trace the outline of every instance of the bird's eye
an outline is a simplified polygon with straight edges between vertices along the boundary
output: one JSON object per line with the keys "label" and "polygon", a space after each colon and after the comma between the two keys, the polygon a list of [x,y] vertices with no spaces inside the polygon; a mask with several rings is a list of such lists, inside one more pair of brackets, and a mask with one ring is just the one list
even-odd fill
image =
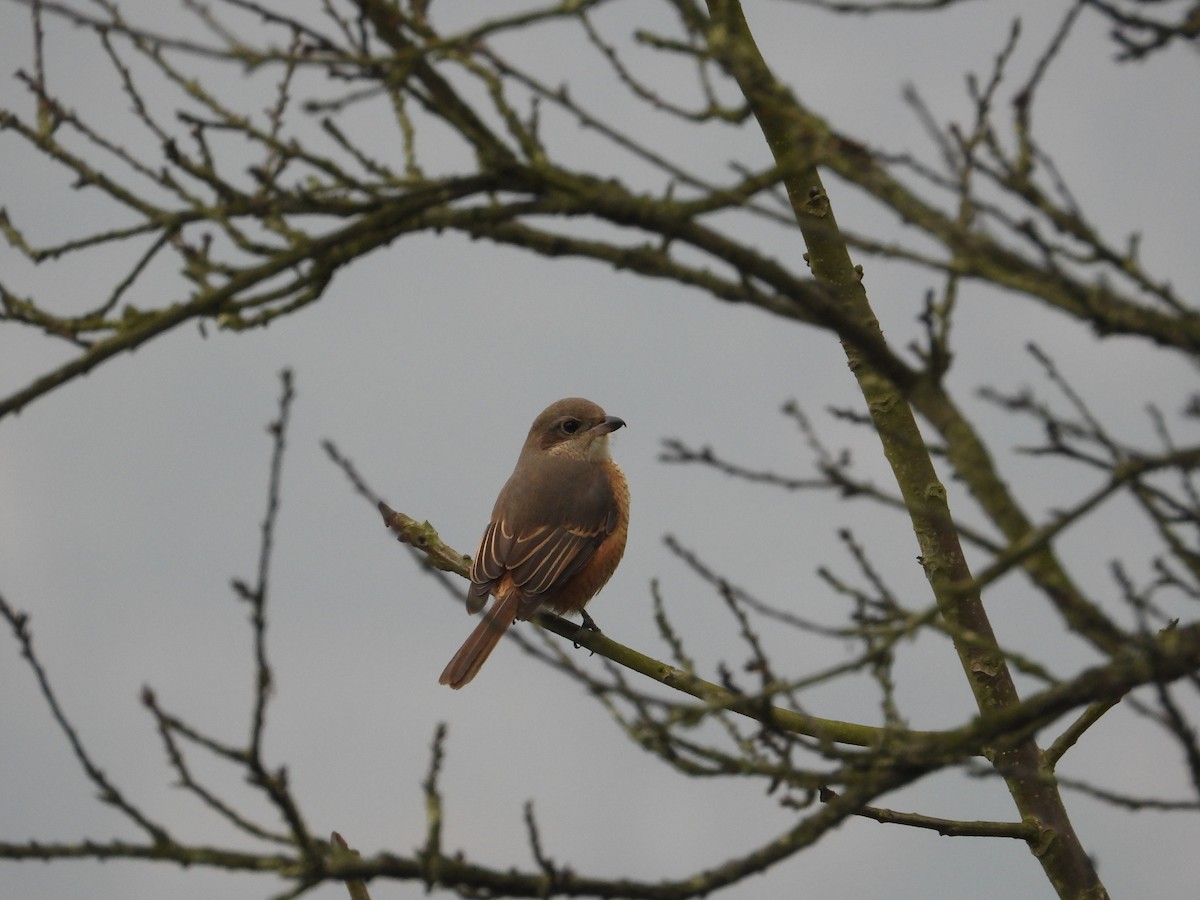
{"label": "bird's eye", "polygon": [[561,424],[561,430],[567,434],[574,434],[579,431],[581,424],[577,419],[566,419]]}

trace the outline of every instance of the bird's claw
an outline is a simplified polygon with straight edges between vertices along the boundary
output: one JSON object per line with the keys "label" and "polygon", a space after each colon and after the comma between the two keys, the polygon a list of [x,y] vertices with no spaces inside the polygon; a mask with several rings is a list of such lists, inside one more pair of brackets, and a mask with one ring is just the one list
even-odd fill
{"label": "bird's claw", "polygon": [[[585,611],[581,610],[582,621],[578,627],[577,633],[588,631],[594,633],[601,633],[601,630],[589,614]],[[573,642],[574,648],[578,649],[581,645],[577,642]]]}

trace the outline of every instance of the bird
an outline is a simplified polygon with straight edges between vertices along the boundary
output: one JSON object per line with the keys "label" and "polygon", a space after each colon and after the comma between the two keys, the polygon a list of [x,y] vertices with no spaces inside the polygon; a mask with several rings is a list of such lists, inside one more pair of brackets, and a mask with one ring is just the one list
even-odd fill
{"label": "bird", "polygon": [[608,582],[625,552],[629,517],[629,490],[624,474],[610,456],[610,434],[627,424],[587,399],[572,397],[556,401],[539,414],[531,426],[513,472],[499,494],[470,569],[467,609],[472,615],[482,609],[491,594],[496,598],[482,619],[442,672],[438,682],[459,690],[473,679],[509,627],[517,620],[527,620],[543,607],[558,613],[580,612],[586,628],[598,630],[584,607]]}

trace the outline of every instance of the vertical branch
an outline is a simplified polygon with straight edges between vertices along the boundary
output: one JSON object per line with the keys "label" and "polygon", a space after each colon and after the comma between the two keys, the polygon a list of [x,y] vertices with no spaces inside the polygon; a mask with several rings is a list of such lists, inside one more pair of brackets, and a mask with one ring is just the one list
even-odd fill
{"label": "vertical branch", "polygon": [[262,745],[267,708],[272,688],[272,675],[267,653],[266,636],[266,611],[270,566],[274,543],[274,532],[280,505],[282,467],[286,443],[286,433],[294,394],[291,370],[281,371],[282,390],[279,405],[279,417],[267,426],[273,442],[266,512],[261,527],[260,551],[255,585],[251,587],[241,580],[235,580],[233,586],[236,593],[251,606],[251,622],[254,635],[255,683],[255,696],[250,739],[246,752],[246,762],[251,774],[251,780],[265,791],[287,823],[300,850],[314,866],[318,864],[318,850],[291,795],[286,769],[270,773],[263,762]]}
{"label": "vertical branch", "polygon": [[[946,496],[907,400],[891,379],[873,363],[871,353],[848,333],[842,332],[842,345],[905,501],[921,553],[921,560],[981,713],[996,712],[1020,703],[1017,691],[982,604],[979,589],[961,590],[972,582]],[[807,112],[775,78],[755,44],[739,4],[733,0],[708,0],[710,50],[743,90],[783,175],[788,195],[808,250],[807,260],[818,281],[829,288],[857,329],[882,338],[882,333],[836,220],[816,166],[836,150],[825,124]],[[1038,838],[1029,844],[1057,892],[1064,897],[1103,897],[1107,895],[1077,837],[1037,745],[1030,739],[1015,747],[994,752],[992,763],[1004,777],[1022,817],[1038,824]]]}
{"label": "vertical branch", "polygon": [[428,890],[439,882],[441,865],[443,859],[442,846],[443,803],[438,783],[445,757],[445,748],[447,728],[444,722],[438,724],[431,746],[430,761],[428,772],[422,786],[425,797],[427,832],[424,846],[418,854],[422,867],[424,879]]}
{"label": "vertical branch", "polygon": [[250,746],[253,755],[260,754],[267,705],[271,689],[272,676],[267,656],[266,637],[266,603],[271,556],[273,551],[274,531],[280,504],[280,489],[286,433],[294,393],[291,371],[284,369],[281,374],[282,391],[279,417],[267,427],[274,443],[269,479],[267,509],[261,527],[261,541],[256,584],[252,591],[240,591],[251,604],[254,635],[256,674],[256,697]]}

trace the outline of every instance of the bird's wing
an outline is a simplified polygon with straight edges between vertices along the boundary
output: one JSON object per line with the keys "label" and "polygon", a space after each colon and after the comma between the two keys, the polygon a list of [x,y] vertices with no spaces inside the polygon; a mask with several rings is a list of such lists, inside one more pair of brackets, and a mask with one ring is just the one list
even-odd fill
{"label": "bird's wing", "polygon": [[608,514],[598,521],[587,524],[541,525],[523,530],[511,529],[503,519],[490,523],[484,535],[472,566],[472,585],[468,598],[480,608],[489,593],[494,590],[503,576],[507,574],[526,599],[521,605],[520,617],[530,614],[543,597],[561,587],[591,559],[597,548],[616,526],[615,515]]}

